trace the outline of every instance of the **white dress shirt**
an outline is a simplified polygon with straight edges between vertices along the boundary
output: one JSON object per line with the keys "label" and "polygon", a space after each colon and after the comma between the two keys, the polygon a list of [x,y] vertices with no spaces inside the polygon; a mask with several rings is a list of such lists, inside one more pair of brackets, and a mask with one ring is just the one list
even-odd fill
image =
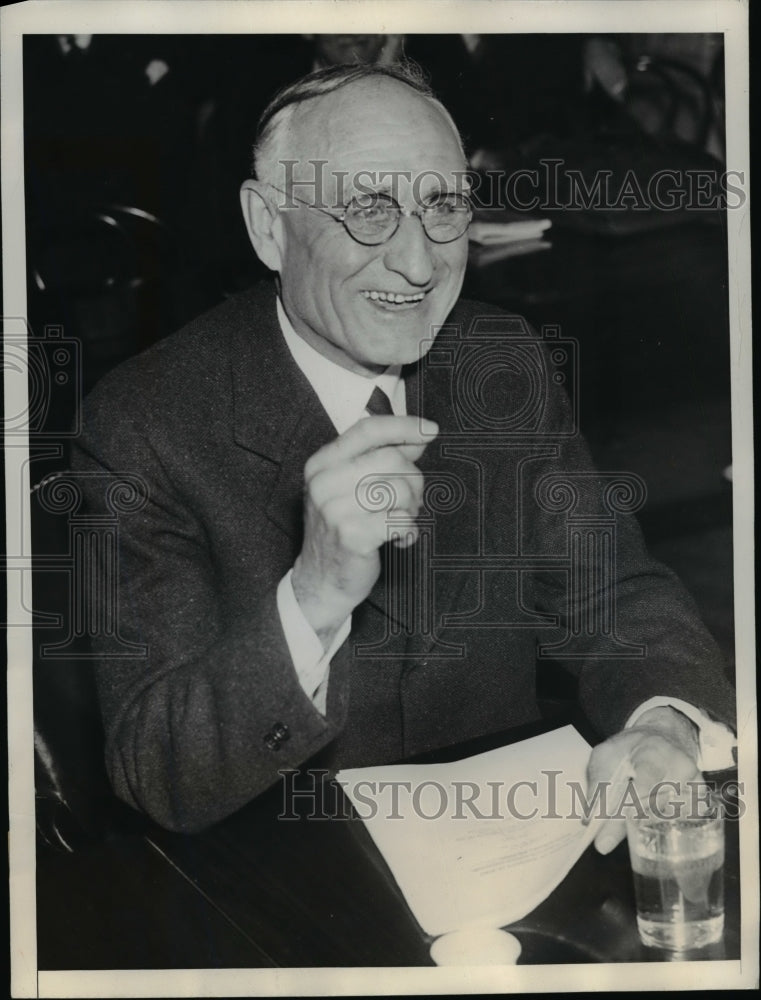
{"label": "white dress shirt", "polygon": [[[339,434],[344,432],[361,418],[368,416],[366,405],[375,386],[385,392],[396,415],[406,415],[405,387],[400,377],[401,366],[392,366],[375,378],[366,377],[337,365],[319,353],[295,332],[278,298],[277,309],[280,325],[287,345],[295,361],[309,381]],[[321,713],[325,712],[330,660],[348,636],[351,626],[351,615],[347,618],[326,650],[302,612],[294,594],[290,571],[280,582],[277,593],[278,610],[289,651],[301,686]]]}
{"label": "white dress shirt", "polygon": [[[295,332],[278,297],[277,309],[280,325],[287,345],[295,361],[309,381],[339,434],[367,415],[366,404],[375,386],[381,388],[389,398],[394,414],[406,415],[405,387],[400,377],[400,366],[392,366],[376,378],[369,378],[340,367],[319,353]],[[320,712],[325,712],[330,661],[348,636],[351,628],[351,615],[346,619],[327,651],[303,614],[294,594],[290,570],[278,585],[277,604],[282,626],[294,666],[302,687]],[[711,719],[698,709],[679,699],[658,696],[645,701],[628,719],[625,728],[631,728],[644,713],[655,707],[670,706],[686,715],[698,728],[700,770],[709,771],[733,766],[734,735],[726,726]]]}

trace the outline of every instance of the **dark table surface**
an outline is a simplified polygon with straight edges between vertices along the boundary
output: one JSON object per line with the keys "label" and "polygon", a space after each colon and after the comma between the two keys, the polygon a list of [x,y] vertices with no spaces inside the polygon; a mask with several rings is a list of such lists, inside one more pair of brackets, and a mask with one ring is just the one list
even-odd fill
{"label": "dark table surface", "polygon": [[[190,837],[158,831],[148,836],[151,843],[210,903],[228,918],[251,943],[251,965],[291,967],[376,967],[433,965],[429,952],[433,939],[421,931],[360,819],[320,818],[321,814],[343,817],[352,814],[335,785],[326,787],[323,798],[287,801],[299,819],[278,819],[287,806],[282,787],[277,787],[208,832]],[[636,926],[632,876],[625,842],[605,857],[589,847],[560,886],[537,909],[508,928],[522,942],[521,964],[671,961],[673,954],[641,945]],[[726,821],[725,930],[722,942],[681,958],[710,960],[739,957],[739,872],[737,822]],[[512,741],[513,733],[446,750],[427,759],[453,759]],[[716,775],[718,786],[730,775]]]}

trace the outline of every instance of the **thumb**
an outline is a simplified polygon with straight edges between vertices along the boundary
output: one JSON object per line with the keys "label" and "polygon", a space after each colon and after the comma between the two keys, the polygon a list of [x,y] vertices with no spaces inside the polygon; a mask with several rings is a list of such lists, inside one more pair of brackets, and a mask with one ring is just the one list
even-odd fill
{"label": "thumb", "polygon": [[626,824],[625,820],[616,818],[605,821],[596,836],[594,842],[595,847],[599,853],[604,855],[609,853],[626,837]]}

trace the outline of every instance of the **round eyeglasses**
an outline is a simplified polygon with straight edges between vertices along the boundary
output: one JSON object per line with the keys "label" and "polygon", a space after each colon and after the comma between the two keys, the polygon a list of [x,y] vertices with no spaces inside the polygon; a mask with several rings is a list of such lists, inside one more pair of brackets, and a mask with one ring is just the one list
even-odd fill
{"label": "round eyeglasses", "polygon": [[384,193],[369,193],[353,197],[340,214],[321,208],[279,188],[274,188],[295,201],[326,216],[343,225],[347,233],[358,243],[369,246],[380,245],[391,239],[398,229],[402,217],[419,216],[425,235],[433,242],[439,244],[450,243],[464,235],[472,219],[472,206],[466,197],[455,193],[445,192],[436,194],[417,210],[403,209],[394,198]]}

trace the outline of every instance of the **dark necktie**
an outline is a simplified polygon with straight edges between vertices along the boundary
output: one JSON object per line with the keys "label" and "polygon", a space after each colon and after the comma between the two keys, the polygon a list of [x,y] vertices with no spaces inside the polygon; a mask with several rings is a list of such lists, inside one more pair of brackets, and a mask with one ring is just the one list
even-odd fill
{"label": "dark necktie", "polygon": [[376,386],[373,391],[366,405],[366,409],[371,415],[382,416],[395,415],[390,402],[386,393]]}

